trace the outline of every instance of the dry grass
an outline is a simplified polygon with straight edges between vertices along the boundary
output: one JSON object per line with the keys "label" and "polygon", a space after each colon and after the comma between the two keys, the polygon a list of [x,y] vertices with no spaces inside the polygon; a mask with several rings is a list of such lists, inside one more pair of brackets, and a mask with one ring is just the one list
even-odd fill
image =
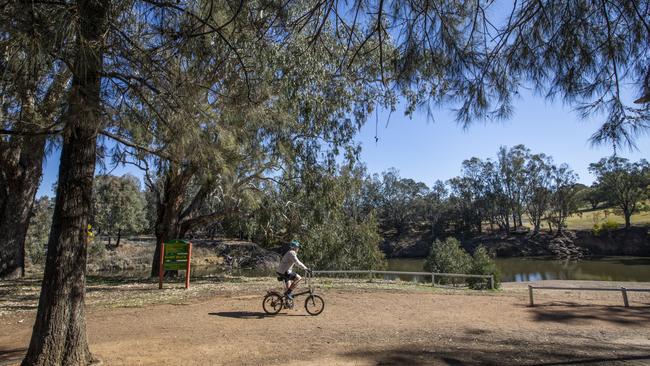
{"label": "dry grass", "polygon": [[[625,223],[624,217],[618,214],[618,211],[612,208],[604,208],[606,209],[584,210],[567,218],[566,222],[568,230],[589,230],[593,229],[594,225],[603,223],[607,221],[612,221],[618,223],[622,228]],[[644,211],[631,216],[631,222],[633,226],[650,226],[650,211]],[[525,216],[523,222],[524,227],[533,228]],[[650,207],[650,201],[646,202],[646,206]]]}
{"label": "dry grass", "polygon": [[[159,304],[184,305],[221,295],[230,296],[248,294],[263,295],[268,289],[279,288],[279,284],[274,278],[264,277],[240,277],[226,276],[193,278],[188,290],[184,289],[183,277],[165,282],[162,290],[159,290],[157,281],[150,279],[95,277],[91,276],[87,278],[86,295],[86,305],[92,308],[138,308]],[[331,278],[318,278],[313,283],[318,290],[336,289],[356,291],[404,291],[433,292],[441,294],[500,295],[500,291],[478,291],[460,287],[433,287],[429,284],[401,281]],[[16,313],[36,311],[40,289],[40,279],[36,278],[25,279],[0,283],[0,316]]]}
{"label": "dry grass", "polygon": [[[608,221],[612,221],[620,224],[622,228],[625,223],[624,217],[615,213],[613,209],[599,209],[597,210],[585,211],[579,214],[573,215],[567,219],[567,224],[569,229],[580,230],[588,230],[593,228],[595,224],[599,224]],[[650,225],[650,211],[646,211],[632,215],[631,220],[632,225],[639,226],[643,226]]]}

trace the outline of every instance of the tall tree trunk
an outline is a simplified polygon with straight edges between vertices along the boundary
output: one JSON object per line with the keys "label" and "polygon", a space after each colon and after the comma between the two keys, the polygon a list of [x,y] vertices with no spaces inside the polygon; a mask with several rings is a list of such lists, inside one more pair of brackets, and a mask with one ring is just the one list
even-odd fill
{"label": "tall tree trunk", "polygon": [[118,231],[115,245],[115,249],[117,249],[119,247],[121,239],[121,229],[118,229]]}
{"label": "tall tree trunk", "polygon": [[[16,278],[24,276],[25,242],[31,211],[42,173],[46,136],[14,136],[8,141],[0,141],[0,170],[0,186],[2,198],[0,204],[0,279]],[[28,73],[24,76],[23,86],[18,94],[21,102],[21,122],[15,126],[15,130],[22,131],[27,131],[34,126],[38,125],[36,101],[37,77],[36,73]],[[41,110],[45,114],[45,118],[52,117],[50,112]],[[47,97],[55,97],[51,92],[55,87],[51,87]]]}
{"label": "tall tree trunk", "polygon": [[163,195],[158,205],[158,211],[155,230],[156,236],[156,247],[151,268],[151,276],[155,277],[159,276],[160,249],[163,242],[173,239],[179,238],[180,228],[180,218],[183,207],[183,202],[184,194],[191,180],[193,173],[192,168],[184,168],[176,167],[174,163],[170,163],[171,165],[165,179]]}
{"label": "tall tree trunk", "polygon": [[45,271],[42,283],[37,315],[28,351],[21,365],[87,365],[93,363],[94,359],[89,349],[86,333],[85,312],[85,281],[88,235],[87,226],[91,210],[93,179],[95,166],[97,132],[101,128],[100,109],[100,75],[103,57],[102,48],[102,37],[106,29],[108,9],[110,5],[108,1],[91,0],[78,2],[76,9],[78,13],[79,29],[76,42],[77,50],[73,64],[73,77],[66,111],[62,119],[65,124],[57,190],[52,226],[48,243]]}
{"label": "tall tree trunk", "polygon": [[625,224],[625,230],[629,230],[631,225],[631,217],[632,213],[630,211],[626,211],[624,212]]}
{"label": "tall tree trunk", "polygon": [[5,177],[2,182],[5,190],[5,198],[0,206],[0,256],[0,279],[16,278],[24,275],[25,239],[30,219],[30,214],[41,177],[45,143],[45,136],[22,137],[19,147],[15,148],[13,153],[18,156],[14,164],[3,165]]}

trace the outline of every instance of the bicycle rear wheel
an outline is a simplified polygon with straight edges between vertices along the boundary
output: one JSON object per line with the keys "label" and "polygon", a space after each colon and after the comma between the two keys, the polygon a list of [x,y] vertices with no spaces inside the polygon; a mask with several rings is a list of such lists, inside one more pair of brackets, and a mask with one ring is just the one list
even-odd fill
{"label": "bicycle rear wheel", "polygon": [[278,314],[282,309],[283,305],[283,301],[281,296],[275,293],[270,293],[265,296],[263,300],[263,309],[267,314],[272,315]]}
{"label": "bicycle rear wheel", "polygon": [[318,295],[311,295],[306,298],[305,303],[305,308],[307,312],[311,315],[315,316],[320,314],[324,309],[325,304],[323,298]]}

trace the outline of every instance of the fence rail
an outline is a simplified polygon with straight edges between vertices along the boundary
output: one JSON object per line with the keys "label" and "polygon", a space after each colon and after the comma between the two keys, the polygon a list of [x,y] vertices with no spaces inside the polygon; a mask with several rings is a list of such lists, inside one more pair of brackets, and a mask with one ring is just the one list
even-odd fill
{"label": "fence rail", "polygon": [[533,291],[537,289],[538,290],[554,290],[577,291],[590,291],[617,292],[621,292],[624,304],[625,307],[629,307],[629,302],[627,294],[629,292],[650,292],[650,288],[627,288],[623,287],[617,288],[607,288],[585,287],[571,287],[549,286],[537,286],[529,285],[529,304],[531,307],[535,306],[534,302],[534,298]]}
{"label": "fence rail", "polygon": [[367,274],[373,276],[376,274],[389,275],[407,275],[432,277],[432,286],[435,286],[435,276],[442,277],[465,278],[481,278],[488,279],[490,284],[490,288],[494,290],[494,277],[490,275],[460,274],[450,273],[422,272],[393,271],[392,271],[366,270],[321,270],[312,272],[316,274]]}

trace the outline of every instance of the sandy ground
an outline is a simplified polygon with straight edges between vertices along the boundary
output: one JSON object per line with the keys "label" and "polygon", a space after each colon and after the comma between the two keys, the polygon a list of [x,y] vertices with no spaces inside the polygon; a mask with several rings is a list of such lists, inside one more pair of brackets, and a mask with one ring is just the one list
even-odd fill
{"label": "sandy ground", "polygon": [[[276,316],[267,316],[262,312],[261,301],[266,283],[230,291],[227,284],[198,296],[168,304],[113,308],[89,304],[87,322],[91,351],[107,365],[574,365],[650,365],[650,295],[631,294],[632,308],[623,308],[620,293],[590,293],[540,292],[536,297],[538,306],[529,308],[525,284],[505,285],[501,292],[483,292],[456,290],[434,290],[420,286],[388,287],[323,286],[320,291],[327,304],[321,316],[309,316],[301,306]],[[34,309],[25,308],[0,314],[0,365],[13,365],[19,362],[27,347],[34,318]],[[150,284],[130,290],[136,295],[144,291],[159,293]],[[616,286],[610,283],[578,283],[582,285]],[[650,288],[650,284],[635,284],[639,287]]]}

